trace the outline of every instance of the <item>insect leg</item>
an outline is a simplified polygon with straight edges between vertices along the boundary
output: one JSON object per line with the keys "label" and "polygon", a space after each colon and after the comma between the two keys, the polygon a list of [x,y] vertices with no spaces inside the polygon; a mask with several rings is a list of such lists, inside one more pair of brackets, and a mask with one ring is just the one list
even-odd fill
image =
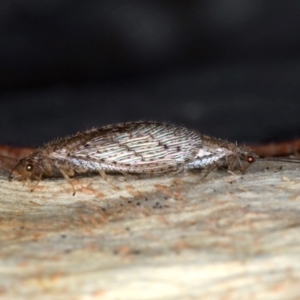
{"label": "insect leg", "polygon": [[121,189],[115,185],[109,180],[108,181],[108,177],[104,170],[99,170],[99,173],[104,180],[108,183],[114,187],[118,189]]}
{"label": "insect leg", "polygon": [[205,171],[205,172],[202,178],[200,179],[201,181],[205,179],[209,174],[210,173],[219,167],[218,164],[213,164],[204,169]]}
{"label": "insect leg", "polygon": [[67,181],[72,187],[73,192],[73,196],[75,196],[76,192],[73,183],[72,185],[72,181],[68,174],[62,169],[59,169],[62,174]]}
{"label": "insect leg", "polygon": [[[30,191],[33,192],[38,185],[42,177],[42,173],[38,176],[37,181],[38,182],[34,185],[32,185],[34,186],[30,188]],[[23,185],[24,186],[27,181],[27,179],[26,179]]]}
{"label": "insect leg", "polygon": [[241,172],[243,175],[246,171],[247,167],[245,164],[243,164],[239,157],[232,157],[232,160],[229,165],[228,170],[229,173],[234,174],[233,170],[237,170]]}

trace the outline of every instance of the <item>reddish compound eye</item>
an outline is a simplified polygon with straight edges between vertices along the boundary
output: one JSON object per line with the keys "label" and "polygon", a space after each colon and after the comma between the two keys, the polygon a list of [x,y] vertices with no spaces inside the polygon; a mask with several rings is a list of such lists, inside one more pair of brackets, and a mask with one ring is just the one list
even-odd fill
{"label": "reddish compound eye", "polygon": [[248,156],[247,159],[248,164],[249,163],[253,163],[254,161],[254,157],[252,156]]}

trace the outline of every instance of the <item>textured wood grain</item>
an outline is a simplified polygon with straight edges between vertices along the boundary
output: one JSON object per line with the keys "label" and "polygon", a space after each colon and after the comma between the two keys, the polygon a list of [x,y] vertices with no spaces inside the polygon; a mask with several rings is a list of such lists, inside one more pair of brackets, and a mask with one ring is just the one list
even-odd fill
{"label": "textured wood grain", "polygon": [[0,299],[56,299],[253,299],[296,299],[300,297],[300,173],[297,165],[255,163],[245,175],[216,171],[202,182],[200,173],[164,176],[153,178],[142,178],[115,176],[109,178],[118,188],[107,183],[101,177],[77,178],[74,182],[77,193],[72,197],[72,187],[63,179],[43,180],[32,193],[29,187],[19,182],[10,182],[2,175],[0,179],[0,222],[1,226],[0,245]]}

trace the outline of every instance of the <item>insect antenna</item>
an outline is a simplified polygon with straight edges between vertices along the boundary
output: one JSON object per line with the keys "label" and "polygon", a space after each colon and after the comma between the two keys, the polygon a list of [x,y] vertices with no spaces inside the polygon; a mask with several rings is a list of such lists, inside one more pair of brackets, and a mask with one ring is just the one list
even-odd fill
{"label": "insect antenna", "polygon": [[1,168],[0,166],[0,171],[4,170],[6,172],[4,173],[9,173],[9,174],[8,178],[10,182],[13,178],[12,173],[13,175],[13,172],[17,167],[20,160],[28,155],[34,151],[34,148],[30,148],[14,147],[4,145],[0,145],[0,162]]}
{"label": "insect antenna", "polygon": [[12,173],[16,167],[19,160],[5,155],[2,155],[1,153],[0,158],[1,170],[8,172],[9,170],[9,179],[12,175]]}
{"label": "insect antenna", "polygon": [[15,158],[0,154],[0,160],[1,158],[4,159],[16,162],[19,160],[17,159],[15,159]]}
{"label": "insect antenna", "polygon": [[12,176],[13,171],[17,168],[18,164],[16,164],[16,166],[12,169],[11,170],[9,174],[8,179],[10,181],[12,181],[13,177]]}
{"label": "insect antenna", "polygon": [[282,162],[291,163],[296,163],[300,164],[300,159],[296,158],[290,158],[286,157],[288,158],[280,157],[265,157],[261,158],[257,158],[256,160],[263,161]]}

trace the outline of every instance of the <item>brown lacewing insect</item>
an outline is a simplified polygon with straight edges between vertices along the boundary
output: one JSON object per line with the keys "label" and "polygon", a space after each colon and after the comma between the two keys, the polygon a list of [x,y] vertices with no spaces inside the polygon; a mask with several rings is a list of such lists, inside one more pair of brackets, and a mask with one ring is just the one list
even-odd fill
{"label": "brown lacewing insect", "polygon": [[249,147],[239,147],[233,143],[203,135],[199,132],[175,125],[163,123],[138,121],[105,126],[89,130],[61,139],[46,144],[28,156],[18,161],[16,165],[10,172],[9,181],[13,178],[13,172],[19,173],[13,179],[29,180],[37,180],[37,184],[44,177],[63,176],[72,186],[75,193],[70,177],[78,174],[99,172],[104,178],[106,173],[158,174],[174,171],[184,171],[194,169],[202,169],[206,170],[205,176],[215,169],[221,167],[226,167],[230,170],[239,169],[242,173],[257,157]]}
{"label": "brown lacewing insect", "polygon": [[[204,135],[196,131],[179,126],[163,123],[138,121],[105,126],[78,133],[72,136],[54,141],[45,145],[19,161],[11,171],[8,180],[17,179],[26,180],[37,180],[37,185],[43,177],[63,176],[71,185],[75,195],[75,190],[71,182],[71,177],[77,174],[83,174],[100,173],[106,180],[106,173],[158,174],[163,173],[185,171],[195,169],[204,169],[206,177],[213,170],[220,167],[226,167],[230,170],[237,170],[244,172],[251,163],[260,159],[249,147],[239,147],[233,143]],[[290,162],[300,163],[300,159],[282,158],[264,158],[262,160]],[[15,171],[19,174],[14,177],[12,176]]]}
{"label": "brown lacewing insect", "polygon": [[[106,173],[116,173],[155,174],[184,171],[195,169],[204,169],[206,177],[213,170],[220,167],[226,167],[230,170],[237,170],[244,172],[251,163],[260,158],[248,147],[239,147],[233,143],[204,135],[196,131],[179,126],[163,123],[138,121],[111,125],[80,132],[72,136],[54,141],[43,146],[26,157],[18,161],[10,173],[9,180],[15,179],[28,180],[37,180],[37,184],[44,177],[63,176],[72,186],[74,194],[75,192],[70,177],[79,174],[99,173],[106,179]],[[293,162],[300,163],[298,159],[263,158],[263,160]],[[14,172],[19,174],[13,178]]]}

